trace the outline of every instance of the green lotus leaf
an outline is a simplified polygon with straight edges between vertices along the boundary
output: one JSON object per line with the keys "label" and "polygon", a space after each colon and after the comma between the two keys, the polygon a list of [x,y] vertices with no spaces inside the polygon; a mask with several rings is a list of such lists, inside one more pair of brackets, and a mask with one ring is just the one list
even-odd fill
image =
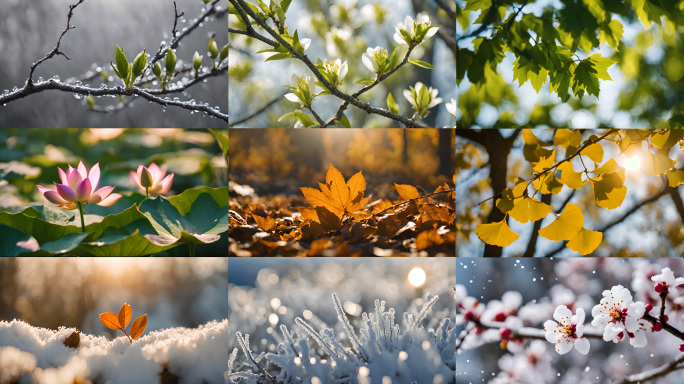
{"label": "green lotus leaf", "polygon": [[99,238],[97,241],[80,244],[73,252],[76,256],[142,256],[159,253],[178,245],[178,243],[162,246],[156,244],[146,237],[142,235],[140,230],[136,230],[131,234],[126,233],[124,229],[118,228]]}
{"label": "green lotus leaf", "polygon": [[14,228],[3,225],[0,225],[0,255],[5,256],[18,256],[23,253],[35,251],[39,249],[39,245],[35,238]]}
{"label": "green lotus leaf", "polygon": [[[146,216],[156,231],[156,235],[145,236],[157,243],[164,243],[172,238],[181,243],[211,243],[217,241],[222,233],[228,230],[228,220],[227,189],[216,189],[211,192],[200,192],[196,190],[189,190],[178,196],[172,198],[175,204],[171,204],[171,199],[160,197],[144,201],[139,208],[141,213]],[[220,201],[217,203],[213,196],[215,193]],[[225,193],[225,202],[222,194]],[[184,211],[185,215],[180,212]]]}

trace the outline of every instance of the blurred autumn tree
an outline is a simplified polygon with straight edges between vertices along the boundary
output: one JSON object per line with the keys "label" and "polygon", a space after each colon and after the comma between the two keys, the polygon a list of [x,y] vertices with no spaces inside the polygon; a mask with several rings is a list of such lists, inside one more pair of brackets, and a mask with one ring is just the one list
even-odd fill
{"label": "blurred autumn tree", "polygon": [[[362,170],[370,184],[391,183],[408,183],[429,186],[435,186],[452,179],[454,172],[453,157],[454,129],[377,129],[373,130],[355,129],[300,130],[286,129],[250,130],[234,129],[231,132],[230,179],[258,188],[275,188],[269,191],[263,190],[258,193],[284,193],[289,188],[291,193],[299,194],[298,187],[316,183],[332,163],[345,174],[351,174]],[[291,184],[292,179],[296,179],[299,184]]]}
{"label": "blurred autumn tree", "polygon": [[684,37],[684,2],[652,0],[562,0],[558,2],[543,0],[457,0],[457,81],[459,88],[457,127],[489,127],[496,128],[535,127],[562,127],[585,128],[611,127],[628,128],[681,128],[684,124],[684,115],[681,111],[684,104]]}
{"label": "blurred autumn tree", "polygon": [[684,131],[674,130],[456,130],[456,208],[457,256],[515,256],[593,255],[600,256],[680,256],[684,250],[684,206],[679,185],[684,183],[683,159]]}

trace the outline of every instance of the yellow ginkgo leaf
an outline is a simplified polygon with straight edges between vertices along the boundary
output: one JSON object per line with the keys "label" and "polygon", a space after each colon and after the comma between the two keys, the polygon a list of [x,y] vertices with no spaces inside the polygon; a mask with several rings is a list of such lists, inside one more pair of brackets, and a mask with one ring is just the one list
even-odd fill
{"label": "yellow ginkgo leaf", "polygon": [[585,228],[581,228],[581,229],[574,238],[567,243],[567,247],[583,255],[589,254],[595,250],[600,244],[603,236],[601,232],[589,230]]}
{"label": "yellow ginkgo leaf", "polygon": [[614,209],[622,205],[627,191],[627,187],[623,185],[622,187],[612,189],[610,192],[606,193],[606,198],[602,200],[596,199],[595,202],[596,205],[610,210]]}
{"label": "yellow ginkgo leaf", "polygon": [[510,245],[520,237],[518,234],[511,230],[504,219],[500,222],[485,224],[480,224],[476,226],[476,234],[482,241],[488,244],[503,247]]}
{"label": "yellow ginkgo leaf", "polygon": [[510,216],[522,223],[526,223],[530,221],[535,222],[547,216],[552,211],[552,207],[531,197],[525,197],[516,202],[513,208],[509,213]]}
{"label": "yellow ginkgo leaf", "polygon": [[562,183],[572,189],[579,190],[585,183],[586,185],[586,180],[582,182],[582,173],[575,171],[570,161],[563,163],[559,165],[557,169],[561,170],[561,174],[560,179]]}
{"label": "yellow ginkgo leaf", "polygon": [[588,146],[581,151],[581,155],[587,156],[596,163],[600,163],[602,161],[604,153],[602,146],[598,143],[595,143]]}
{"label": "yellow ginkgo leaf", "polygon": [[669,186],[674,188],[681,184],[684,184],[684,171],[678,169],[674,169],[667,172],[667,177],[669,182]]}
{"label": "yellow ginkgo leaf", "polygon": [[557,219],[549,225],[539,230],[539,235],[554,241],[569,240],[575,237],[582,228],[584,223],[583,215],[579,207],[575,204],[568,204],[565,209]]}
{"label": "yellow ginkgo leaf", "polygon": [[642,165],[641,169],[644,173],[648,175],[652,175],[656,176],[665,173],[669,170],[675,165],[676,161],[672,160],[667,154],[660,153],[654,154],[649,153],[645,155],[642,161]]}
{"label": "yellow ginkgo leaf", "polygon": [[561,146],[572,146],[576,148],[581,144],[582,138],[581,132],[577,130],[567,129],[558,129],[560,130],[555,130],[555,134],[553,140],[554,145]]}
{"label": "yellow ginkgo leaf", "polygon": [[600,174],[605,174],[614,173],[620,170],[624,170],[624,168],[618,165],[619,164],[615,161],[616,160],[612,158],[609,160],[603,165],[593,171],[593,173]]}
{"label": "yellow ginkgo leaf", "polygon": [[542,157],[534,164],[533,169],[534,171],[539,173],[551,168],[555,163],[556,155],[556,149],[554,148],[549,156]]}

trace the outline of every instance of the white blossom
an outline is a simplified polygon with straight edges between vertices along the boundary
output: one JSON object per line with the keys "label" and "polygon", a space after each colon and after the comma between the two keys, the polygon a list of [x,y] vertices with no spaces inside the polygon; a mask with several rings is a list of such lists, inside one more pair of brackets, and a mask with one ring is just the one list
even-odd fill
{"label": "white blossom", "polygon": [[565,305],[560,305],[554,310],[553,318],[557,321],[548,320],[544,323],[545,337],[547,341],[554,344],[558,353],[562,355],[570,351],[574,345],[576,350],[585,356],[589,351],[590,345],[588,340],[583,337],[584,329],[585,311],[581,308],[577,308],[575,316]]}

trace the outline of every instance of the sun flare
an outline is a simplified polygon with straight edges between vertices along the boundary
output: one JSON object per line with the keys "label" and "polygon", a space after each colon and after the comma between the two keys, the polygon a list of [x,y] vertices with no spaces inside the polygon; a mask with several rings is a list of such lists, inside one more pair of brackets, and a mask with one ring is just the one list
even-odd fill
{"label": "sun flare", "polygon": [[625,158],[622,163],[622,165],[625,169],[626,171],[631,172],[635,172],[639,170],[641,166],[641,160],[640,156],[636,155],[633,155],[633,156]]}
{"label": "sun flare", "polygon": [[415,287],[419,287],[423,285],[425,283],[426,279],[426,274],[424,270],[422,268],[418,267],[413,267],[415,268],[411,269],[408,275],[408,279],[410,284]]}

